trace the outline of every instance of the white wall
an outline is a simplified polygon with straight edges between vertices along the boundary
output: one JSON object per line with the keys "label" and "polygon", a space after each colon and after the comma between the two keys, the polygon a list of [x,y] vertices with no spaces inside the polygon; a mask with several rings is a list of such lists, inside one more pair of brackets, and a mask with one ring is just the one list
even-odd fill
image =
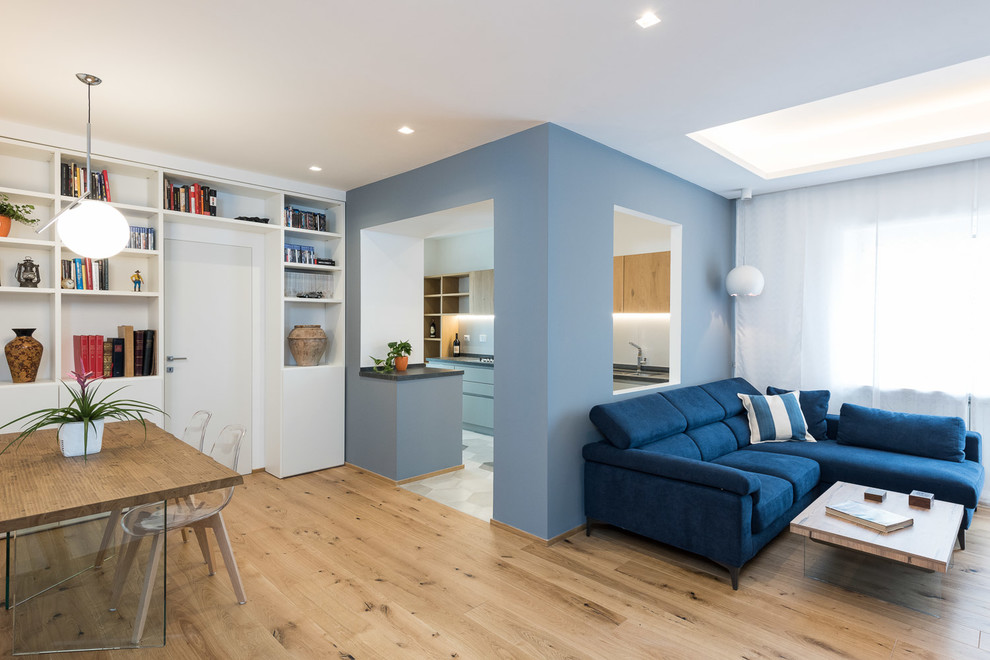
{"label": "white wall", "polygon": [[385,358],[388,341],[408,340],[413,348],[411,363],[423,362],[423,303],[424,241],[419,238],[367,230],[361,230],[361,316],[360,325],[361,367],[375,364],[370,356]]}
{"label": "white wall", "polygon": [[636,216],[616,210],[614,214],[613,256],[620,256],[667,251],[671,250],[671,226],[654,220]]}
{"label": "white wall", "polygon": [[494,228],[489,228],[472,232],[425,239],[424,244],[424,257],[425,275],[436,275],[494,269]]}

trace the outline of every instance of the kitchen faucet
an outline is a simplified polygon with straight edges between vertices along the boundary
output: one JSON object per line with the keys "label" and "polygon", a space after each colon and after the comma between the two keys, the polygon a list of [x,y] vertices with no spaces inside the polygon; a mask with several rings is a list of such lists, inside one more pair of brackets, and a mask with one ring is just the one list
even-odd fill
{"label": "kitchen faucet", "polygon": [[630,341],[631,342],[627,342],[632,346],[637,349],[637,359],[636,366],[637,364],[636,374],[641,374],[642,370],[642,366],[645,362],[642,352],[642,347],[635,343]]}

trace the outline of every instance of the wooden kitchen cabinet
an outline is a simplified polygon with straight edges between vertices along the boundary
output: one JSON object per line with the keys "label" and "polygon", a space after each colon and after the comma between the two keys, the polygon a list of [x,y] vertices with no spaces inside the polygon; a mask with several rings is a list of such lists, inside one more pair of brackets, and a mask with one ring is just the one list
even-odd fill
{"label": "wooden kitchen cabinet", "polygon": [[471,314],[488,315],[494,315],[494,309],[493,301],[494,293],[494,270],[490,269],[489,270],[473,271],[469,273],[469,306]]}
{"label": "wooden kitchen cabinet", "polygon": [[613,311],[627,313],[670,313],[670,251],[615,257],[613,271]]}

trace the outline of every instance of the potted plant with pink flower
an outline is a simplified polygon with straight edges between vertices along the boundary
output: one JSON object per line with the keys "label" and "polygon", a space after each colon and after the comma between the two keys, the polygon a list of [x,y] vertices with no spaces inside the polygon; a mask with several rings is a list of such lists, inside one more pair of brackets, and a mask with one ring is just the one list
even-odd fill
{"label": "potted plant with pink flower", "polygon": [[112,399],[123,387],[117,389],[105,396],[99,398],[99,388],[102,377],[90,372],[70,372],[78,385],[78,392],[67,383],[62,381],[72,398],[67,406],[39,410],[17,418],[0,427],[2,429],[22,421],[26,422],[20,433],[0,451],[1,453],[35,432],[47,426],[58,424],[58,435],[61,451],[66,456],[81,456],[85,458],[91,453],[97,453],[101,450],[104,421],[109,418],[121,421],[138,420],[146,430],[145,414],[156,413],[165,414],[163,410],[151,404],[132,399]]}

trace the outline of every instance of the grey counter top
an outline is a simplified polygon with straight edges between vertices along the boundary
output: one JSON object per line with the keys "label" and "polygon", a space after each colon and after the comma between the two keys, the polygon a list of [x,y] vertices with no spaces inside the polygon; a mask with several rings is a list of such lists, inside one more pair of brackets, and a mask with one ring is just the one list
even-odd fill
{"label": "grey counter top", "polygon": [[392,381],[402,381],[454,376],[462,376],[464,372],[458,369],[450,369],[429,367],[422,364],[412,364],[404,371],[394,371],[381,373],[374,371],[374,367],[361,367],[359,375],[363,377]]}
{"label": "grey counter top", "polygon": [[494,362],[481,362],[479,355],[465,355],[467,356],[454,357],[432,358],[427,358],[427,363],[431,363],[435,362],[461,365],[475,367],[494,368]]}

